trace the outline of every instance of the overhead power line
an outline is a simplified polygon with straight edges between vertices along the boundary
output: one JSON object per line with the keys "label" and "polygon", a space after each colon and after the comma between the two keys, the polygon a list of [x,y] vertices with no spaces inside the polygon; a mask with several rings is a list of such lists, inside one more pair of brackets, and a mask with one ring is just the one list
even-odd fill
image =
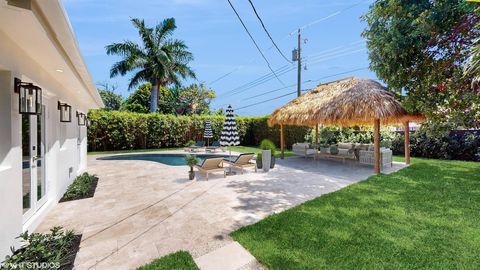
{"label": "overhead power line", "polygon": [[[327,20],[336,16],[363,3],[366,3],[372,1],[370,0],[363,0],[365,1],[360,1],[353,4],[347,7],[334,12],[324,17],[315,20],[300,27],[298,27],[293,31],[285,36],[281,39],[282,41],[290,37],[297,32],[298,28],[303,29],[305,29],[311,26]],[[235,72],[239,70],[244,66],[240,65],[239,65],[231,71],[224,74],[215,79],[211,82],[209,84],[211,85],[227,77]],[[273,46],[269,47],[263,51],[266,51],[271,49],[275,47]],[[248,63],[252,63],[255,59],[256,58],[252,58]]]}
{"label": "overhead power line", "polygon": [[245,24],[241,18],[239,14],[233,5],[230,0],[227,0],[230,6],[234,12],[252,41],[264,60],[267,64],[268,67],[275,76],[279,82],[283,85],[285,85],[284,84],[276,74],[272,68],[271,65],[266,57],[249,31]]}
{"label": "overhead power line", "polygon": [[263,21],[257,11],[252,1],[253,0],[248,0],[256,16],[260,22],[265,32],[271,41],[273,45],[280,54],[288,63],[292,63],[283,53],[280,49],[276,43],[273,39],[266,27]]}
{"label": "overhead power line", "polygon": [[[329,75],[328,76],[324,76],[314,80],[307,80],[301,83],[309,83],[321,81],[321,80],[341,75],[343,75],[354,72],[368,69],[368,67],[362,67],[360,68],[354,69],[343,72],[338,73]],[[265,103],[271,101],[290,95],[297,93],[297,91],[289,93],[276,97],[262,101],[252,104],[250,104],[240,108],[237,108],[237,111],[241,109],[242,109]],[[287,88],[296,86],[296,84],[295,84],[288,86],[269,91],[264,93],[247,98],[246,99],[254,98],[285,89]]]}
{"label": "overhead power line", "polygon": [[[228,91],[219,95],[218,98],[221,98],[230,95],[230,96],[245,92],[260,85],[264,84],[270,81],[274,78],[271,73],[270,73],[263,76],[243,85]],[[332,59],[360,52],[365,50],[364,48],[358,50],[350,51],[343,49],[337,52],[330,53],[324,54],[324,58],[319,58],[319,56],[314,57],[315,61],[311,62],[306,61],[310,64],[308,65],[313,65]],[[295,67],[291,67],[287,69],[284,68],[289,66],[287,65],[276,71],[278,76],[280,76],[295,70]],[[309,58],[306,59],[309,60]]]}
{"label": "overhead power line", "polygon": [[[270,72],[254,80],[239,86],[220,95],[221,96],[237,91],[237,90],[252,86],[253,85],[262,81],[263,80],[271,78],[274,78],[274,76],[272,72]],[[289,67],[290,66],[286,65],[275,70],[278,76],[279,71],[280,72],[287,70]]]}
{"label": "overhead power line", "polygon": [[[304,25],[300,27],[300,30],[303,30],[308,28],[314,25],[329,19],[338,15],[361,4],[372,1],[370,0],[362,0],[344,8],[334,12],[326,16],[313,21]],[[290,36],[294,35],[297,31],[297,29],[295,29],[288,35]]]}
{"label": "overhead power line", "polygon": [[243,109],[254,106],[261,104],[278,99],[284,97],[291,95],[293,95],[297,93],[296,89],[294,92],[288,93],[284,95],[282,95],[277,97],[262,101],[256,103],[241,107],[236,109],[237,111]]}
{"label": "overhead power line", "polygon": [[[266,78],[252,85],[229,93],[230,96],[242,93],[258,86],[266,83],[272,80],[273,79],[271,76],[270,78]],[[288,69],[277,73],[278,76],[281,76],[295,70],[295,68],[290,68]]]}

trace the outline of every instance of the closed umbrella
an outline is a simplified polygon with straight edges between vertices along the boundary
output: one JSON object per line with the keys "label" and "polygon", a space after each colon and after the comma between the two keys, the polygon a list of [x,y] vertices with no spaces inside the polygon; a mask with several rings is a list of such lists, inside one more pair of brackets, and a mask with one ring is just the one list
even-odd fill
{"label": "closed umbrella", "polygon": [[231,151],[230,146],[236,146],[240,144],[239,136],[237,131],[235,117],[233,109],[230,104],[226,111],[226,115],[223,129],[221,134],[220,141],[220,145],[223,146],[228,146],[229,148],[229,158],[231,161]]}
{"label": "closed umbrella", "polygon": [[213,138],[213,132],[211,126],[211,121],[210,119],[206,119],[205,122],[204,134],[204,138],[207,138],[207,147],[209,144],[209,139],[212,138]]}

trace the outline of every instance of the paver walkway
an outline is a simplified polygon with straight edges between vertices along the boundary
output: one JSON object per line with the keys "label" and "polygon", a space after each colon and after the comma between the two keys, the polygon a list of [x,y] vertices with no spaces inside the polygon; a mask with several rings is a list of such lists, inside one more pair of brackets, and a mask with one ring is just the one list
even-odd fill
{"label": "paver walkway", "polygon": [[[223,174],[212,174],[207,182],[201,175],[197,174],[198,180],[188,181],[187,166],[170,166],[155,162],[135,160],[97,160],[98,156],[89,156],[89,172],[98,175],[99,181],[94,198],[62,203],[56,206],[36,231],[47,231],[51,226],[60,225],[83,234],[80,250],[75,261],[75,269],[133,269],[163,255],[180,250],[188,250],[199,263],[208,266],[202,256],[206,254],[220,254],[224,249],[235,248],[229,233],[240,227],[253,223],[272,213],[281,211],[323,194],[331,192],[366,178],[372,174],[372,168],[348,162],[325,160],[314,161],[301,158],[288,158],[284,160],[278,160],[276,168],[268,173],[256,173],[252,170],[243,175],[229,176],[223,179]],[[403,168],[403,164],[395,163],[392,168],[388,167],[386,173]]]}

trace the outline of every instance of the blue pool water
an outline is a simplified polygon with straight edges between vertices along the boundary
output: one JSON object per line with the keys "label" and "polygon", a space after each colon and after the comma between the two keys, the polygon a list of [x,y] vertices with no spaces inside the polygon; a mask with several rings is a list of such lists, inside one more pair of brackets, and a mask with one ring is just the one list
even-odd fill
{"label": "blue pool water", "polygon": [[[136,154],[120,155],[110,156],[98,158],[100,160],[141,160],[158,162],[164,164],[172,166],[181,166],[186,165],[185,159],[185,155],[181,154],[160,154],[153,153],[149,154]],[[228,156],[222,155],[197,154],[196,154],[196,156],[199,160],[198,164],[202,164],[203,160],[207,158],[218,157],[228,158]],[[232,159],[235,160],[237,156],[232,156]]]}

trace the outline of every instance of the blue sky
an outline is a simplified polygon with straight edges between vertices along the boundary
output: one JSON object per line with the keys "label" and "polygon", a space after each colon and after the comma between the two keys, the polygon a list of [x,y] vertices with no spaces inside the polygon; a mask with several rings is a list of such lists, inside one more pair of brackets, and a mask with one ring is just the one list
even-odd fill
{"label": "blue sky", "polygon": [[[297,86],[286,87],[296,83],[297,73],[294,64],[289,63],[274,49],[269,49],[272,45],[255,16],[247,0],[231,0],[262,49],[274,69],[291,70],[280,76],[281,82],[274,77],[255,87],[240,87],[271,72],[242,27],[226,0],[171,0],[167,1],[127,0],[64,0],[64,5],[78,39],[81,49],[95,82],[99,83],[106,82],[118,85],[117,92],[126,98],[132,91],[127,91],[128,79],[132,76],[109,78],[109,71],[112,64],[119,59],[114,56],[106,56],[105,46],[111,43],[126,40],[138,41],[137,33],[129,21],[131,17],[144,18],[149,26],[170,17],[175,17],[178,27],[175,37],[185,41],[195,58],[191,65],[197,74],[198,82],[203,82],[217,92],[218,97],[211,106],[215,108],[225,107],[231,104],[234,109],[286,95],[295,91]],[[252,0],[271,34],[284,54],[290,58],[292,49],[296,48],[297,40],[296,32],[290,35],[294,30],[307,25],[302,31],[303,38],[307,39],[306,43],[302,43],[303,55],[307,70],[303,70],[302,81],[313,81],[302,84],[302,89],[309,89],[320,83],[351,76],[376,78],[374,73],[368,70],[368,57],[364,41],[360,35],[366,24],[360,21],[360,16],[366,12],[373,0],[341,0],[337,1],[315,0],[274,0],[266,1]],[[235,112],[242,115],[265,115],[294,98],[294,94],[238,110]],[[219,81],[213,82],[229,72],[233,72]]]}

